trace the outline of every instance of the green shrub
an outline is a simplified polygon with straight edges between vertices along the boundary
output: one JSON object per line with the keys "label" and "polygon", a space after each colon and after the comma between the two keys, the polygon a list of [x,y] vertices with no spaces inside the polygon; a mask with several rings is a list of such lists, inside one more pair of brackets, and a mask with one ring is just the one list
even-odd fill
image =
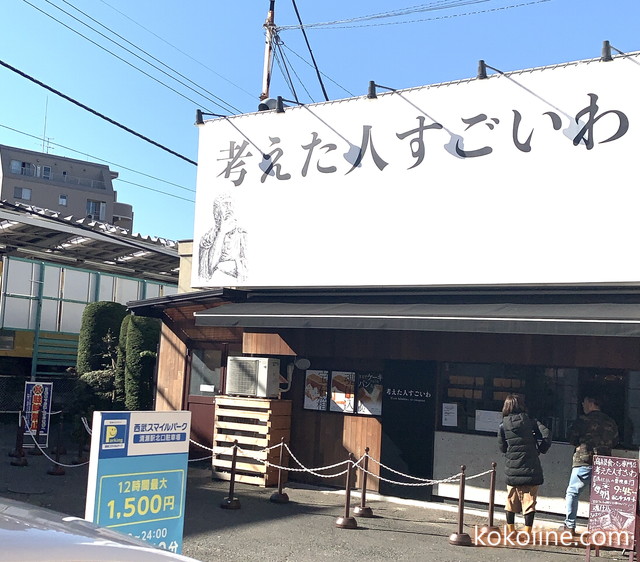
{"label": "green shrub", "polygon": [[[109,346],[119,339],[120,329],[123,319],[127,314],[126,306],[113,302],[101,301],[89,304],[85,307],[82,317],[82,321],[78,344],[78,352],[76,370],[79,375],[91,371],[96,371],[112,367],[112,358],[110,353]],[[108,341],[104,340],[108,337]]]}
{"label": "green shrub", "polygon": [[125,405],[128,410],[148,410],[153,408],[154,377],[156,360],[156,350],[158,345],[160,333],[160,321],[156,319],[143,317],[131,316],[127,327],[125,355]]}

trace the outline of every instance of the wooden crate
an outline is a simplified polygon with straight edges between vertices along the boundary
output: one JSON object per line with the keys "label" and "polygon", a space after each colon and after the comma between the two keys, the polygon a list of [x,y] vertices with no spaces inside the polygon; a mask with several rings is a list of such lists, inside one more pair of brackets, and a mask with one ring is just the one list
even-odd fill
{"label": "wooden crate", "polygon": [[[237,439],[239,448],[244,451],[238,451],[236,462],[236,481],[270,487],[278,484],[278,469],[267,466],[260,461],[267,460],[272,463],[279,464],[280,448],[266,449],[280,443],[282,438],[289,444],[291,419],[291,401],[274,399],[239,397],[216,397],[215,411],[212,468],[214,477],[223,480],[230,480],[233,442]],[[284,454],[283,466],[288,466],[288,455]],[[288,473],[283,472],[283,483]]]}

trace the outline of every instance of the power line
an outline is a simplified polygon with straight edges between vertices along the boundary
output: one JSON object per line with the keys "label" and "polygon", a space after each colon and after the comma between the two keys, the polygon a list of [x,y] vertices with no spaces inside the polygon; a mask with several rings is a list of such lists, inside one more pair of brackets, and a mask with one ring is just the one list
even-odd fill
{"label": "power line", "polygon": [[[352,25],[361,19],[368,18],[372,20],[373,16],[365,16],[361,18],[353,18],[349,20],[339,20],[332,22],[324,22],[313,24],[305,24],[304,28],[325,29],[347,29],[407,24],[450,19],[460,17],[491,13],[549,2],[553,0],[534,0],[531,1],[488,9],[461,13],[429,18],[424,18],[395,22],[391,22],[370,24]],[[279,26],[277,31],[296,29],[300,29],[299,25]],[[466,0],[459,5],[473,4],[491,0]],[[437,9],[443,9],[456,6],[444,6],[422,11],[433,11]]]}
{"label": "power line", "polygon": [[142,188],[151,191],[165,195],[171,197],[192,203],[196,202],[192,199],[186,198],[160,190],[156,189],[146,186],[133,182],[121,179],[122,178],[118,178],[114,181],[116,181],[128,184]]}
{"label": "power line", "polygon": [[304,27],[297,7],[296,0],[291,0],[302,32],[314,66],[316,73],[318,79],[324,96],[326,101],[330,101],[328,96],[319,70],[314,56]]}
{"label": "power line", "polygon": [[[101,49],[148,77],[192,103],[198,106],[200,103],[192,99],[165,83],[103,46],[84,35],[40,8],[36,6],[27,0],[22,1],[48,17],[91,43]],[[127,49],[93,28],[54,4],[48,0],[44,0],[77,21],[88,27],[97,33],[156,69],[185,86],[185,84],[168,74],[151,63],[143,59],[138,55]],[[211,102],[226,111],[230,111],[220,104],[210,99]],[[200,96],[207,98],[200,93],[190,88]]]}
{"label": "power line", "polygon": [[[195,193],[195,190],[143,172],[138,171],[123,165],[87,153],[52,141],[48,141],[48,144],[56,146],[101,162],[103,162],[115,167],[121,169],[170,185],[189,192]],[[12,131],[35,139],[39,141],[43,139],[39,137],[0,123],[0,127],[1,127]],[[127,183],[131,183],[138,186],[171,196],[175,197],[172,193],[157,190],[131,182],[124,182]],[[120,181],[126,181],[119,178],[117,179]]]}
{"label": "power line", "polygon": [[12,71],[29,80],[89,112],[143,140],[185,161],[197,166],[196,162],[149,138],[89,107],[44,83],[1,60],[0,65]]}
{"label": "power line", "polygon": [[99,0],[104,4],[130,21],[134,24],[147,32],[199,65],[248,95],[253,99],[255,99],[255,95],[240,86],[193,57],[154,32],[133,19],[104,0]]}
{"label": "power line", "polygon": [[[288,50],[310,67],[314,67],[311,63],[299,54],[288,46],[285,42],[281,41],[279,42],[284,48]],[[350,96],[355,98],[355,94],[354,94],[333,79],[325,73],[321,73],[324,77],[330,81],[345,92]]]}
{"label": "power line", "polygon": [[[112,30],[85,12],[81,10],[66,0],[61,0],[65,3],[92,21],[124,41],[144,54],[187,81],[226,105],[234,111],[240,113],[241,111],[218,96],[198,84],[152,55],[116,32]],[[73,18],[81,23],[138,58],[176,81],[212,102],[217,103],[212,99],[208,98],[182,82],[171,76],[154,65],[145,60],[121,45],[80,20]],[[75,17],[54,4],[49,0],[44,0],[71,17]]]}

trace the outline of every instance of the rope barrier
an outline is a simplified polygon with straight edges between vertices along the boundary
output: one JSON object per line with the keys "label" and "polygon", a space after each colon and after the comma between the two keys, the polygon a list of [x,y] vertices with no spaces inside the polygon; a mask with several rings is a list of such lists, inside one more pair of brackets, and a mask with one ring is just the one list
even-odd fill
{"label": "rope barrier", "polygon": [[[26,432],[32,439],[35,445],[45,457],[55,465],[61,466],[66,468],[70,468],[83,466],[89,463],[89,461],[84,462],[76,464],[66,464],[58,462],[51,458],[40,445],[35,438],[35,433],[31,429],[27,428]],[[23,416],[25,423],[27,423],[27,419]]]}
{"label": "rope barrier", "polygon": [[[350,465],[361,470],[368,475],[381,481],[391,484],[411,487],[432,486],[437,484],[450,483],[459,480],[461,472],[442,479],[430,479],[413,476],[399,471],[385,465],[367,453],[363,454],[357,461],[347,460],[321,467],[311,468],[305,466],[294,454],[286,443],[279,443],[272,446],[254,450],[243,449],[236,444],[230,444],[230,455],[235,448],[242,457],[248,458],[272,468],[292,472],[306,472],[320,478],[335,478],[347,474],[349,466],[340,472],[329,474],[320,474],[319,472],[333,469],[346,465]],[[292,459],[300,468],[284,466],[256,457],[256,453],[267,452],[282,446],[286,449]],[[361,465],[365,457],[376,463],[383,469],[416,482],[405,482],[389,479],[365,469]],[[478,478],[490,474],[493,470],[488,470],[465,478],[467,480]],[[214,449],[201,444],[190,438],[192,444],[214,453]],[[211,456],[190,460],[190,462],[212,458],[213,454]]]}

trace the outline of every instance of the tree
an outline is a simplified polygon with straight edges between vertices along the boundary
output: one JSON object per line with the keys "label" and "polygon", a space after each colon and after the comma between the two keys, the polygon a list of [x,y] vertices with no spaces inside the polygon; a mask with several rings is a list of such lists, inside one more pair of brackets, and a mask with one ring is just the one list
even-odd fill
{"label": "tree", "polygon": [[120,329],[120,335],[117,348],[117,355],[115,371],[115,379],[114,383],[115,391],[115,395],[114,399],[115,405],[118,409],[125,409],[125,399],[126,395],[125,384],[126,350],[127,334],[129,323],[132,317],[131,315],[126,315],[123,320]]}
{"label": "tree", "polygon": [[131,316],[128,323],[126,334],[125,359],[125,407],[130,410],[151,410],[153,406],[154,377],[156,360],[156,354],[160,333],[160,321],[156,319],[135,316]]}
{"label": "tree", "polygon": [[81,328],[78,343],[78,353],[76,365],[76,370],[79,375],[92,371],[96,371],[111,367],[111,360],[109,356],[108,343],[104,341],[108,333],[111,339],[118,341],[122,322],[127,314],[127,310],[125,306],[117,302],[100,301],[87,305],[83,311]]}

